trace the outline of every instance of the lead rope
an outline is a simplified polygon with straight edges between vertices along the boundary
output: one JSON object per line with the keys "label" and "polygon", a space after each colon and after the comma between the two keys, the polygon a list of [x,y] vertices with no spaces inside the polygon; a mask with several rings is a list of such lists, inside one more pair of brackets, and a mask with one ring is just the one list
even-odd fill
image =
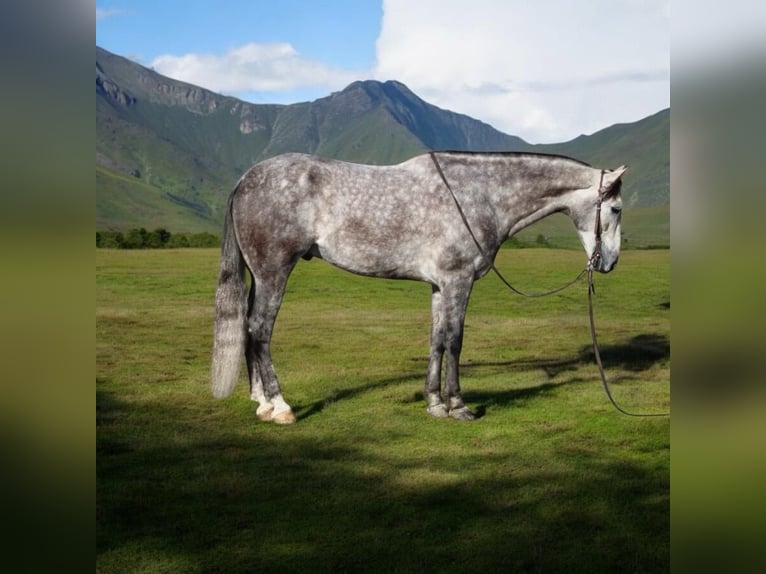
{"label": "lead rope", "polygon": [[481,255],[501,281],[512,291],[522,296],[529,297],[542,297],[560,292],[574,284],[587,274],[589,318],[594,354],[604,391],[610,402],[617,411],[625,415],[635,417],[657,417],[670,416],[670,413],[634,413],[626,410],[619,406],[612,396],[606,377],[597,342],[594,317],[592,296],[595,292],[592,273],[594,266],[600,257],[601,228],[600,211],[603,198],[603,179],[604,173],[602,169],[599,187],[599,197],[597,205],[596,236],[596,244],[592,255],[586,266],[574,279],[563,286],[545,292],[527,293],[516,288],[506,280],[494,263],[487,255],[473,232],[465,214],[436,157],[432,150],[429,154],[445,186],[449,192],[456,206],[464,224]]}
{"label": "lead rope", "polygon": [[610,391],[600,354],[596,336],[593,306],[593,295],[595,291],[593,280],[593,270],[590,263],[586,269],[587,273],[588,289],[588,304],[590,328],[595,359],[599,372],[603,388],[607,397],[616,410],[625,415],[635,417],[663,417],[670,416],[670,412],[656,413],[634,413],[626,410],[619,406],[613,397]]}

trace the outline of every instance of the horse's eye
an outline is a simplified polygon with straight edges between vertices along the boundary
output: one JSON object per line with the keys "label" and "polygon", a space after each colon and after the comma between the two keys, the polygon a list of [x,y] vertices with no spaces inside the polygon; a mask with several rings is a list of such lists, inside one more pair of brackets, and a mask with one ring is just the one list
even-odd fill
{"label": "horse's eye", "polygon": [[622,207],[620,206],[612,206],[611,209],[612,213],[616,215],[620,214],[622,210]]}

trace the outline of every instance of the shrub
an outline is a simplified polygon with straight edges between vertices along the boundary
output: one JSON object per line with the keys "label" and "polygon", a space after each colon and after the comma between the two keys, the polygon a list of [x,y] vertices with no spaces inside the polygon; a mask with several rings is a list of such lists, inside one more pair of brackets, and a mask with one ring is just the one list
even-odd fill
{"label": "shrub", "polygon": [[126,233],[110,230],[96,232],[96,248],[125,249],[148,249],[171,248],[204,247],[220,247],[220,238],[216,235],[208,232],[194,233],[182,233],[174,234],[161,227],[149,233],[144,227],[130,229]]}

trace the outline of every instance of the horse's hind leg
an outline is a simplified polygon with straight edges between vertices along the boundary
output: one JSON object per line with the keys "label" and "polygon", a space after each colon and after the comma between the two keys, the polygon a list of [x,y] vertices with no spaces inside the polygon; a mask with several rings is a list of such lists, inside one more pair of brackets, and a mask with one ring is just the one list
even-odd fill
{"label": "horse's hind leg", "polygon": [[273,404],[266,398],[264,391],[262,380],[254,351],[254,344],[248,343],[246,350],[246,359],[250,384],[250,396],[251,400],[259,403],[256,413],[259,419],[266,421],[270,421],[274,408]]}
{"label": "horse's hind leg", "polygon": [[[250,399],[259,403],[256,413],[259,418],[264,421],[270,421],[272,412],[274,408],[270,401],[265,397],[260,371],[257,365],[257,358],[255,352],[255,342],[252,338],[248,323],[247,342],[245,352],[249,379],[250,383]],[[253,281],[250,288],[248,300],[248,317],[252,316],[255,294],[255,282]]]}
{"label": "horse's hind leg", "polygon": [[287,265],[269,273],[253,273],[253,292],[251,287],[250,306],[247,328],[247,341],[246,356],[251,385],[251,398],[259,402],[257,413],[262,420],[270,420],[280,424],[290,424],[296,420],[291,408],[284,400],[270,354],[270,342],[276,317],[282,302],[284,291],[292,266]]}

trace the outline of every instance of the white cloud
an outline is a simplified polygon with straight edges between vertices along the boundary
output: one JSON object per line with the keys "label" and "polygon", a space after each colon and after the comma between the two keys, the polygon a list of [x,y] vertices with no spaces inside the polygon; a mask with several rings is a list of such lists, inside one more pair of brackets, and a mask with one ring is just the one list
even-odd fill
{"label": "white cloud", "polygon": [[358,73],[329,66],[322,63],[303,58],[289,43],[279,43],[265,44],[250,43],[231,49],[222,55],[192,53],[180,56],[162,55],[154,58],[150,64],[156,71],[169,77],[205,87],[212,90],[232,94],[247,92],[278,92],[310,87],[321,87],[331,89],[338,89],[359,78]]}
{"label": "white cloud", "polygon": [[637,120],[669,105],[669,13],[667,0],[613,0],[524,2],[509,0],[421,0],[416,3],[405,0],[385,0],[382,27],[377,43],[376,78],[401,80],[423,98],[439,106],[470,115],[532,142],[563,141],[619,122]]}

